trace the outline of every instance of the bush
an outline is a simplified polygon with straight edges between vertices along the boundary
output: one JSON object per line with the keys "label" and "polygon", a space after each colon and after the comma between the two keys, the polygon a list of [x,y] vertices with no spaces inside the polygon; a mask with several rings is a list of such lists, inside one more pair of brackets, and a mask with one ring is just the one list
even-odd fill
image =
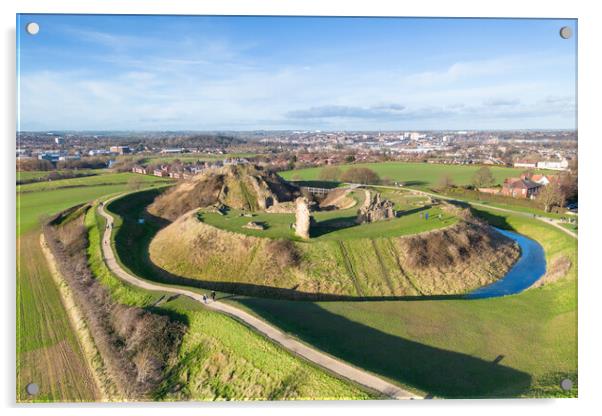
{"label": "bush", "polygon": [[71,215],[60,215],[53,221],[44,227],[44,233],[62,274],[73,292],[78,306],[82,311],[95,342],[110,373],[122,394],[128,399],[137,399],[148,397],[163,379],[169,364],[176,355],[186,328],[184,324],[145,310],[116,303],[111,297],[110,293],[95,277],[89,267],[86,249],[88,244],[87,230],[83,224],[83,214],[86,210],[75,210],[82,213],[73,220]]}
{"label": "bush", "polygon": [[278,266],[281,270],[290,267],[295,267],[299,265],[301,257],[294,243],[289,240],[272,240],[266,244],[266,252]]}

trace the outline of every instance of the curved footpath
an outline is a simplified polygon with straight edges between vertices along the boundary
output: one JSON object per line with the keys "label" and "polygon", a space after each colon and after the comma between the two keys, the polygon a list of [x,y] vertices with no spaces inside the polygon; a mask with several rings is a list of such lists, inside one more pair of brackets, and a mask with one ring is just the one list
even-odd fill
{"label": "curved footpath", "polygon": [[292,338],[273,326],[242,310],[221,302],[208,300],[204,304],[202,295],[185,289],[160,285],[156,284],[133,275],[124,270],[117,261],[111,245],[111,235],[113,219],[104,209],[104,205],[117,197],[113,197],[98,208],[98,212],[105,218],[109,227],[105,229],[102,240],[102,251],[104,260],[110,270],[121,279],[133,285],[147,290],[168,292],[187,296],[199,302],[209,309],[229,315],[251,327],[295,354],[333,373],[383,394],[394,399],[420,399],[421,397],[409,392],[374,375],[345,363],[322,352]]}

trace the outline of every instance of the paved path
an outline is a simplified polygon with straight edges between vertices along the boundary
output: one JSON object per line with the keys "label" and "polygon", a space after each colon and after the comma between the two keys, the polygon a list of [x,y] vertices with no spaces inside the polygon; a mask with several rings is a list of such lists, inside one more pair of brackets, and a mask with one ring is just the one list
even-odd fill
{"label": "paved path", "polygon": [[441,199],[460,202],[469,204],[473,206],[496,210],[539,220],[555,227],[574,238],[577,239],[578,235],[572,231],[564,227],[554,220],[550,218],[537,215],[535,216],[531,213],[493,206],[467,200],[458,199],[444,195],[436,194],[411,188],[403,188],[391,186],[378,185],[375,187],[400,190],[407,190],[431,197]]}
{"label": "paved path", "polygon": [[203,304],[208,308],[231,316],[258,331],[288,350],[323,368],[344,378],[352,381],[395,399],[417,399],[422,398],[376,376],[345,363],[298,341],[287,335],[275,327],[256,317],[242,310],[218,301],[204,303],[202,295],[185,289],[155,284],[128,273],[116,260],[111,244],[111,235],[113,219],[104,209],[104,205],[99,207],[99,212],[106,220],[110,227],[105,229],[102,240],[102,249],[104,260],[111,271],[121,279],[135,286],[148,290],[174,293],[187,296]]}

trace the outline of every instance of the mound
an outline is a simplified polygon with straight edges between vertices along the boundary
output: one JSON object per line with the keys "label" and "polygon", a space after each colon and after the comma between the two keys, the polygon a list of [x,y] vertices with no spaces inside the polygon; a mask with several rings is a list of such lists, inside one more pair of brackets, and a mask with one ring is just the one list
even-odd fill
{"label": "mound", "polygon": [[191,180],[178,185],[161,195],[149,206],[148,211],[152,214],[169,220],[173,220],[194,208],[206,207],[218,204],[222,204],[232,208],[253,211],[264,210],[284,202],[293,201],[299,194],[297,188],[289,184],[274,173],[252,165],[232,165],[202,173],[196,176]]}
{"label": "mound", "polygon": [[159,232],[150,245],[150,259],[159,267],[174,275],[202,281],[204,286],[253,295],[272,295],[296,298],[326,298],[330,296],[407,296],[460,294],[495,281],[504,275],[521,254],[516,244],[487,225],[476,221],[462,221],[448,228],[412,236],[370,239],[362,238],[345,240],[301,242],[254,237],[216,228],[199,221],[194,212],[190,212]]}
{"label": "mound", "polygon": [[320,208],[325,209],[347,209],[352,207],[357,203],[353,198],[349,196],[349,189],[336,189],[329,192],[323,200],[319,204]]}

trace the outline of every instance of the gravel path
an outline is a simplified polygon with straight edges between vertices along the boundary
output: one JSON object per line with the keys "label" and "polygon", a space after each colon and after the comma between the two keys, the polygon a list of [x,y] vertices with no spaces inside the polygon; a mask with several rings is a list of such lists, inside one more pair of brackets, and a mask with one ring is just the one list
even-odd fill
{"label": "gravel path", "polygon": [[206,304],[203,300],[202,295],[185,289],[155,284],[128,273],[117,261],[110,242],[113,220],[112,216],[105,212],[104,205],[99,207],[98,211],[106,220],[109,227],[105,229],[102,240],[102,249],[104,260],[111,271],[122,280],[146,290],[168,292],[187,296],[201,303],[208,308],[229,315],[261,333],[291,352],[342,377],[367,387],[393,399],[420,399],[420,397],[361,369],[352,366],[307,345],[287,335],[275,327],[260,319],[242,310],[228,304],[208,299]]}

